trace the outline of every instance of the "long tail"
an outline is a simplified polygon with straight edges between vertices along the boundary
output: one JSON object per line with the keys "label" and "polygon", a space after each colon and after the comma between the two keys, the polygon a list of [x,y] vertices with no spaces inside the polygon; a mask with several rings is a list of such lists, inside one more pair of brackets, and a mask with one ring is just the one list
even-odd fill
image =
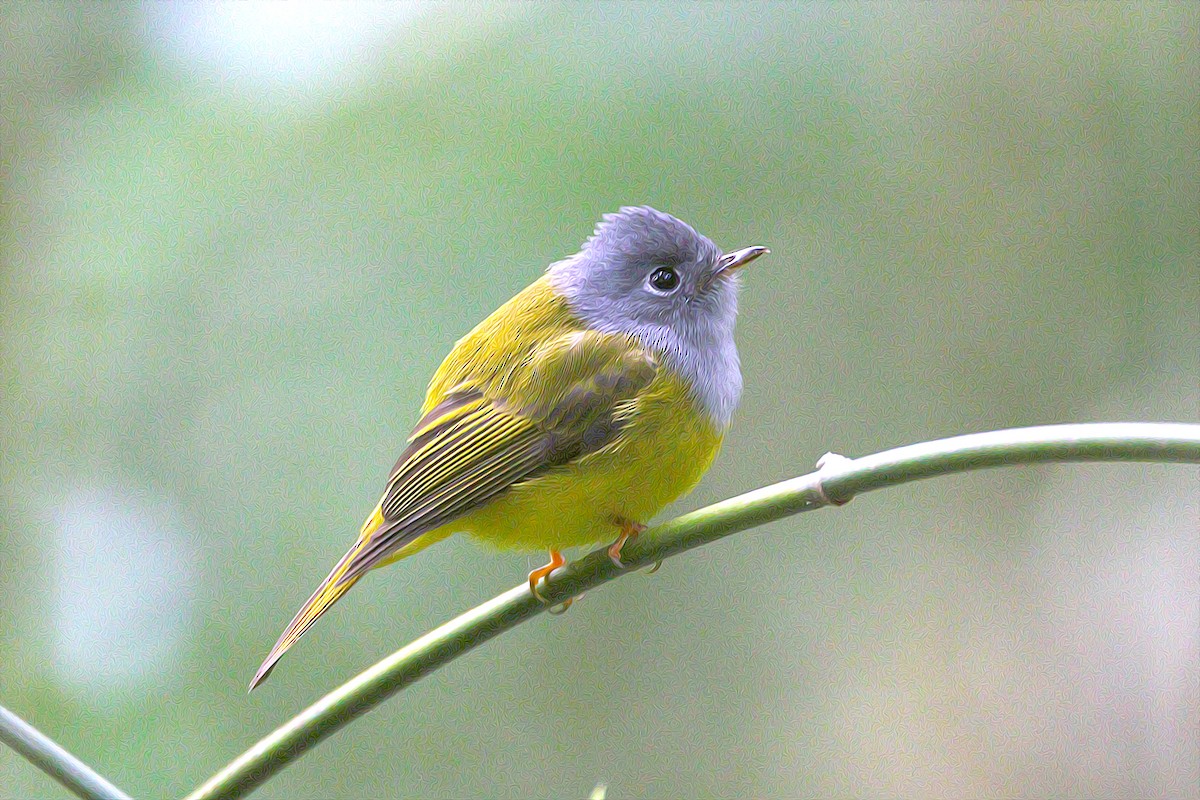
{"label": "long tail", "polygon": [[371,557],[373,553],[364,558],[364,552],[376,545],[385,537],[395,542],[396,533],[382,515],[381,506],[377,507],[362,527],[359,537],[351,548],[337,563],[328,575],[291,621],[265,659],[249,685],[250,692],[264,681],[279,660],[322,615],[339,599],[371,568],[406,557],[445,537],[434,534],[417,535],[398,549],[389,548],[390,558]]}

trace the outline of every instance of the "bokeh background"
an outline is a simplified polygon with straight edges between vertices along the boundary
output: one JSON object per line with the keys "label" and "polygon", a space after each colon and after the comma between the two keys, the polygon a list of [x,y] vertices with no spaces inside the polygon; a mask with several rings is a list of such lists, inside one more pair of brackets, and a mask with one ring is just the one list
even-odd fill
{"label": "bokeh background", "polygon": [[[186,792],[305,704],[436,624],[516,584],[544,554],[502,553],[456,538],[365,581],[306,637],[259,692],[246,696],[246,684],[284,624],[351,541],[414,419],[426,380],[456,337],[586,237],[598,216],[625,203],[649,203],[686,219],[725,247],[764,243],[774,251],[748,274],[738,335],[748,390],[721,458],[680,511],[806,471],[827,449],[853,455],[950,434],[1057,421],[1200,420],[1200,4],[807,5],[47,4],[0,4],[0,698],[137,797]],[[539,618],[429,677],[312,751],[258,793],[266,797],[583,797],[601,782],[612,796],[1200,797],[1200,470],[1176,465],[1015,468],[921,483],[741,534],[590,594],[563,618]],[[0,797],[65,797],[65,792],[12,753],[0,748]]]}

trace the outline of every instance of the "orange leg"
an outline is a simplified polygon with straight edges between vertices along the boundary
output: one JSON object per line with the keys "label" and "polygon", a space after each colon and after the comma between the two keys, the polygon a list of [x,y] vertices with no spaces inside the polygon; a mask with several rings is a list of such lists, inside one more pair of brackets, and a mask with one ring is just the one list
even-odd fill
{"label": "orange leg", "polygon": [[530,572],[528,576],[529,585],[531,593],[539,600],[544,603],[547,602],[538,591],[537,587],[537,583],[547,577],[556,569],[562,566],[566,563],[565,559],[560,551],[549,550],[550,562],[546,565]]}
{"label": "orange leg", "polygon": [[647,528],[644,525],[626,520],[616,520],[621,532],[617,539],[608,549],[608,555],[611,561],[620,569],[626,569],[620,558],[621,550],[628,541],[635,540],[640,533]]}

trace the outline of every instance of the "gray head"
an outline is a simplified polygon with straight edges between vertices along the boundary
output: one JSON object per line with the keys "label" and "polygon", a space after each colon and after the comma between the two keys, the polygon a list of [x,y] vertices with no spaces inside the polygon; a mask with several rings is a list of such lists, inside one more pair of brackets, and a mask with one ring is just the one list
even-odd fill
{"label": "gray head", "polygon": [[550,266],[548,279],[567,300],[573,311],[591,328],[634,336],[689,380],[695,398],[718,426],[727,426],[740,398],[742,383],[733,335],[737,311],[738,269],[768,251],[762,247],[750,247],[725,254],[710,240],[679,219],[648,207],[626,207],[604,217],[578,254]]}

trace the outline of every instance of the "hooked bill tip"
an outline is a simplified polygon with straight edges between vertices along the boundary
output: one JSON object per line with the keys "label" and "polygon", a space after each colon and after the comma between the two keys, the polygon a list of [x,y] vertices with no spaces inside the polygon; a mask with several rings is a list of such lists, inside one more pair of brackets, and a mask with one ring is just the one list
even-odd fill
{"label": "hooked bill tip", "polygon": [[733,251],[722,256],[719,262],[719,272],[733,272],[745,266],[754,260],[764,255],[769,254],[770,250],[763,246],[752,246]]}

